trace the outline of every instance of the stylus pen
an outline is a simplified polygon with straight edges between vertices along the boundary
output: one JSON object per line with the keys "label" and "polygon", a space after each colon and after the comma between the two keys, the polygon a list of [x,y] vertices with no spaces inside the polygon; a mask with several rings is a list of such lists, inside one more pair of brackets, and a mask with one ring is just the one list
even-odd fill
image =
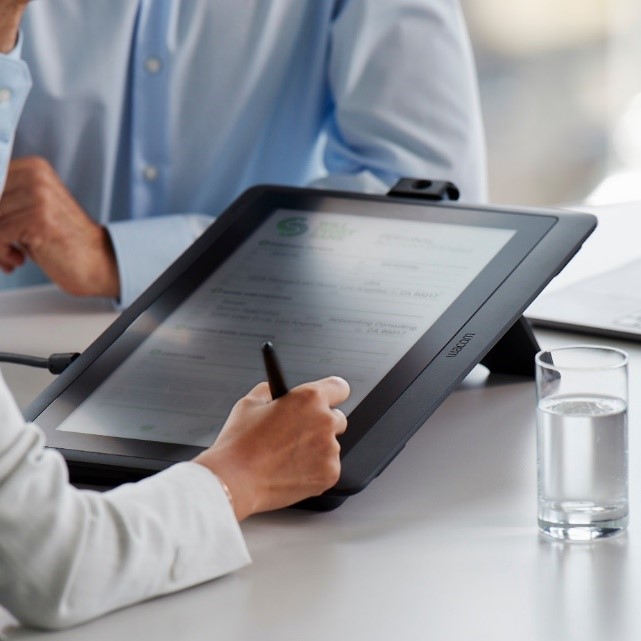
{"label": "stylus pen", "polygon": [[271,341],[266,341],[261,347],[271,395],[274,400],[283,396],[288,392],[288,388],[285,382],[283,374],[273,345]]}

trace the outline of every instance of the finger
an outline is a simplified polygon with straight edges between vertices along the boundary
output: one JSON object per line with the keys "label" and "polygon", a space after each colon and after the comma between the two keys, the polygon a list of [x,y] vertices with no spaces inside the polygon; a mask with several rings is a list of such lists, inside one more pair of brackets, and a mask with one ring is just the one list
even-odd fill
{"label": "finger", "polygon": [[0,201],[0,216],[5,217],[16,214],[22,211],[31,209],[36,203],[34,192],[26,187],[15,187],[5,190]]}
{"label": "finger", "polygon": [[16,267],[21,265],[26,261],[25,252],[18,247],[13,246],[9,246],[7,251],[3,258],[4,259]]}
{"label": "finger", "polygon": [[4,191],[6,194],[17,189],[21,189],[30,190],[33,185],[46,180],[50,172],[49,165],[45,162],[38,159],[26,158],[23,158],[11,161],[7,173]]}
{"label": "finger", "polygon": [[347,419],[345,415],[341,410],[337,408],[333,408],[332,411],[335,416],[335,431],[336,435],[342,434],[346,431],[348,423]]}
{"label": "finger", "polygon": [[15,268],[16,267],[11,264],[6,262],[0,258],[0,268],[3,272],[7,274],[11,274],[14,270]]}
{"label": "finger", "polygon": [[49,163],[44,158],[35,156],[22,158],[11,161],[7,175],[4,190],[0,204],[0,215],[15,210],[34,206],[37,202],[38,193],[44,189],[51,193],[55,193],[61,186],[57,175]]}
{"label": "finger", "polygon": [[7,243],[0,243],[0,265],[5,271],[12,270],[25,262],[25,255],[21,248]]}
{"label": "finger", "polygon": [[20,210],[7,215],[0,216],[0,241],[7,246],[15,248],[19,246],[23,254],[28,252],[33,239],[31,229],[35,227],[36,237],[42,231],[33,217],[29,215],[29,210]]}
{"label": "finger", "polygon": [[330,406],[334,406],[338,405],[346,400],[350,393],[350,388],[348,383],[343,378],[336,376],[331,376],[316,382],[324,394]]}
{"label": "finger", "polygon": [[33,155],[35,156],[27,156],[11,160],[7,173],[7,180],[15,180],[19,176],[29,175],[32,176],[37,175],[41,177],[53,173],[53,168],[47,159],[41,156]]}
{"label": "finger", "polygon": [[263,403],[268,403],[272,401],[272,397],[270,391],[269,386],[267,382],[261,382],[246,394],[246,397]]}

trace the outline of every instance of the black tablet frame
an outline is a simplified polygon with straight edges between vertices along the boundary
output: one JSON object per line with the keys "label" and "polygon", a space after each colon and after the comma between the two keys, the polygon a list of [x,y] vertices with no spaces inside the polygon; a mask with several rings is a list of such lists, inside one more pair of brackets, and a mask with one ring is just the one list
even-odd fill
{"label": "black tablet frame", "polygon": [[261,185],[247,191],[114,322],[26,411],[27,420],[37,420],[46,432],[49,444],[64,453],[73,481],[114,484],[147,476],[176,462],[194,457],[201,447],[56,431],[57,425],[103,381],[141,341],[199,285],[271,212],[284,209],[340,212],[368,216],[398,216],[446,223],[517,229],[515,235],[462,294],[349,416],[350,428],[342,438],[342,475],[336,486],[307,506],[322,509],[334,507],[347,496],[363,489],[398,453],[408,440],[475,365],[484,359],[491,365],[491,349],[521,317],[522,312],[556,273],[564,266],[597,224],[591,214],[426,202],[408,195],[382,196]]}

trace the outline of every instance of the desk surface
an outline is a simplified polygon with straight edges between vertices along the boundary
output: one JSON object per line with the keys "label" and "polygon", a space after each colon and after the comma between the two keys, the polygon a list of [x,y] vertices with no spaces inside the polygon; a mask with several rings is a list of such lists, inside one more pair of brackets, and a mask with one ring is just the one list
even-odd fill
{"label": "desk surface", "polygon": [[[0,609],[0,629],[7,639],[101,640],[131,638],[238,641],[363,639],[442,640],[492,639],[641,640],[641,532],[638,508],[641,503],[641,371],[641,345],[608,340],[631,354],[630,455],[631,524],[627,533],[603,542],[575,544],[556,543],[538,535],[536,525],[536,458],[533,382],[490,382],[477,370],[438,410],[378,479],[335,511],[319,514],[290,510],[253,517],[242,526],[255,563],[234,574],[184,592],[129,608],[75,629],[46,636],[11,625],[12,618]],[[48,288],[0,295],[0,349],[47,352],[83,349],[115,316],[102,301],[75,301]],[[13,367],[2,368],[23,407],[50,379],[49,374]],[[541,345],[548,347],[586,340],[569,334],[538,332]]]}

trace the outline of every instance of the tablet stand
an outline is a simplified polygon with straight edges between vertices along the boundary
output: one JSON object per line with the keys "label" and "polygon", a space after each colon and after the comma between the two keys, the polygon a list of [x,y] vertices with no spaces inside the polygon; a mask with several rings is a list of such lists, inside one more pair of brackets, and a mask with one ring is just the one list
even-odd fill
{"label": "tablet stand", "polygon": [[534,357],[540,348],[533,333],[528,320],[521,316],[511,327],[480,362],[493,373],[534,378],[535,372],[535,364]]}
{"label": "tablet stand", "polygon": [[[535,373],[534,356],[540,349],[528,321],[522,316],[516,321],[481,361],[492,373],[533,378]],[[458,188],[452,182],[424,179],[402,178],[391,188],[387,195],[391,197],[395,197],[428,200],[433,202],[458,200],[460,194]]]}

